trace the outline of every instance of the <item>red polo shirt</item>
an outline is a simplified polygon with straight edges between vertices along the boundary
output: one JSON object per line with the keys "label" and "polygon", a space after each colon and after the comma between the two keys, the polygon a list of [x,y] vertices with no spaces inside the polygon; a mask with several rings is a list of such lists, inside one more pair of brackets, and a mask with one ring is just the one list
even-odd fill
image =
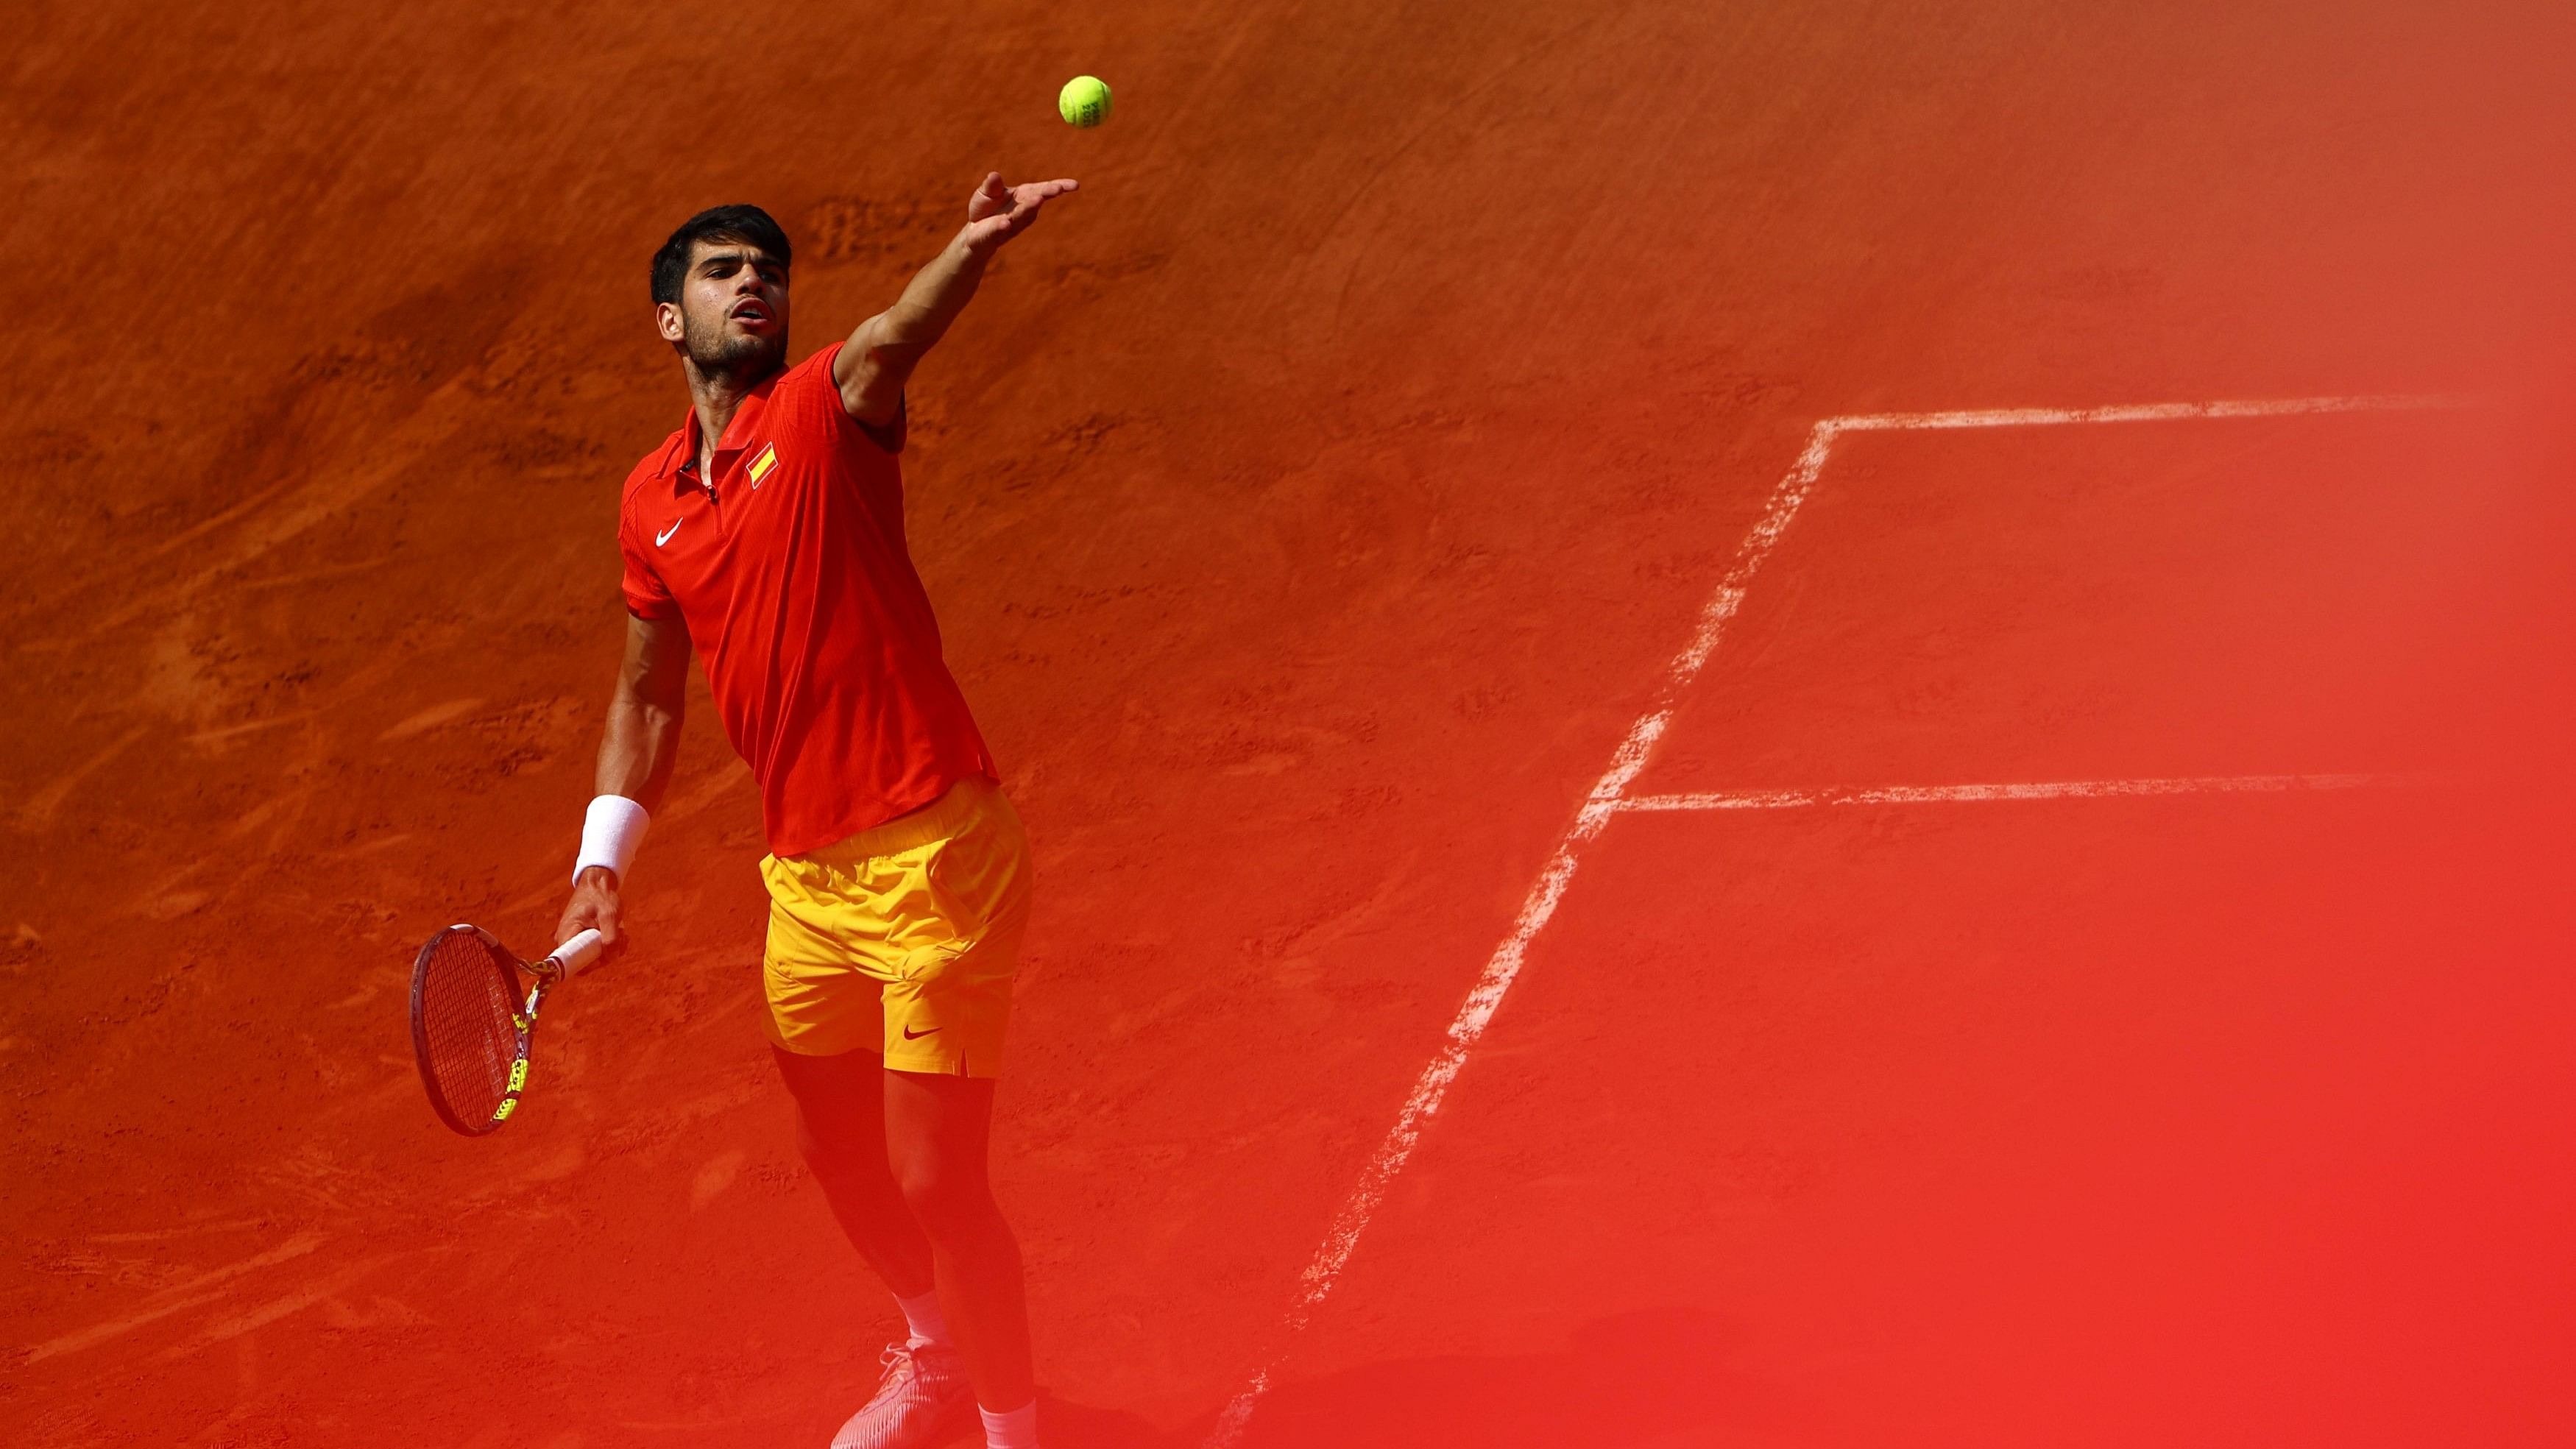
{"label": "red polo shirt", "polygon": [[815,849],[930,803],[963,778],[999,776],[944,659],[934,615],[906,548],[899,460],[845,412],[830,370],[837,344],[764,382],[742,400],[714,454],[711,485],[697,473],[700,427],[693,410],[664,446],[638,464],[625,484],[619,524],[626,604],[638,617],[682,619],[703,661],[723,728],[759,783],[768,848],[781,857]]}

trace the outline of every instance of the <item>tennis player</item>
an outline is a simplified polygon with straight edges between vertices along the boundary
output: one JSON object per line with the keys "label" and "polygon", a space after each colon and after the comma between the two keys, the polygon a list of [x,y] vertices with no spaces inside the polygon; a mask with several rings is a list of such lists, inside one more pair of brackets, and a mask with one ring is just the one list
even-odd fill
{"label": "tennis player", "polygon": [[977,1405],[991,1449],[1029,1449],[1037,1443],[1021,1253],[987,1186],[987,1131],[1032,881],[1026,841],[984,741],[945,663],[932,609],[906,549],[900,469],[907,379],[972,298],[992,257],[1075,181],[1006,185],[995,172],[968,199],[966,224],[893,303],[839,343],[788,367],[791,246],[780,226],[756,206],[723,206],[688,219],[653,257],[650,284],[659,334],[678,356],[692,405],[680,428],[628,475],[618,521],[629,629],[560,940],[592,926],[619,945],[622,880],[673,772],[691,650],[703,657],[715,709],[761,791],[770,907],[763,972],[772,1053],[797,1109],[799,1144],[845,1233],[896,1296],[911,1332],[886,1350],[879,1391],[835,1435],[833,1449],[883,1449],[932,1443]]}

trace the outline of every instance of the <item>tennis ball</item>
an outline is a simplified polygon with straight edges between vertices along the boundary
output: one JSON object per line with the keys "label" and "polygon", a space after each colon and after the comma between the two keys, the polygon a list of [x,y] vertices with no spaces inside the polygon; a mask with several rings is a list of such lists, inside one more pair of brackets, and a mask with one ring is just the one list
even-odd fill
{"label": "tennis ball", "polygon": [[1111,114],[1112,100],[1110,88],[1097,77],[1085,75],[1076,77],[1064,85],[1059,96],[1059,113],[1066,122],[1078,128],[1091,128],[1102,124]]}

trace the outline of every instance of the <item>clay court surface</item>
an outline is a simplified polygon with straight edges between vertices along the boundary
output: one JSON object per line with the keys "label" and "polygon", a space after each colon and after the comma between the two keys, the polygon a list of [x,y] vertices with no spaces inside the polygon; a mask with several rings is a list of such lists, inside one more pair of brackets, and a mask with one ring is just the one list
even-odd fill
{"label": "clay court surface", "polygon": [[[1007,257],[912,393],[911,534],[957,669],[1037,842],[1041,890],[999,1114],[997,1183],[1027,1248],[1046,1432],[1055,1445],[2559,1444],[2576,1434],[2576,1135],[2568,767],[2567,181],[2576,152],[2564,6],[2138,4],[773,6],[109,4],[14,10],[0,101],[11,488],[0,791],[0,1439],[12,1445],[818,1446],[868,1389],[898,1319],[805,1180],[758,1023],[758,803],[698,688],[677,785],[628,890],[636,950],[553,999],[522,1118],[471,1143],[431,1119],[411,1062],[403,1001],[417,941],[467,918],[534,953],[559,909],[619,643],[615,483],[681,416],[676,367],[647,330],[645,258],[690,210],[756,200],[796,237],[797,357],[888,301],[987,167],[1084,183]],[[1108,127],[1072,132],[1047,102],[1079,70],[1118,87]],[[1473,1040],[1418,1135],[1391,1134],[1461,1022]],[[2108,418],[2086,408],[2263,403]],[[1927,413],[2046,413],[1933,427]]]}

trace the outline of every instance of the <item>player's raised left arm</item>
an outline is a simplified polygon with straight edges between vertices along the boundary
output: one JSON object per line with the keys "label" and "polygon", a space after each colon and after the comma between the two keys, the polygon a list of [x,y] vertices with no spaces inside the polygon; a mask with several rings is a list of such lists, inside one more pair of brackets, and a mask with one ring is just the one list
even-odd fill
{"label": "player's raised left arm", "polygon": [[910,375],[975,294],[988,262],[1001,246],[1034,223],[1044,203],[1078,188],[1071,178],[1009,186],[996,171],[986,177],[969,201],[967,224],[933,260],[915,275],[894,305],[861,323],[834,362],[834,377],[849,415],[876,428],[891,427],[899,417],[903,392]]}

